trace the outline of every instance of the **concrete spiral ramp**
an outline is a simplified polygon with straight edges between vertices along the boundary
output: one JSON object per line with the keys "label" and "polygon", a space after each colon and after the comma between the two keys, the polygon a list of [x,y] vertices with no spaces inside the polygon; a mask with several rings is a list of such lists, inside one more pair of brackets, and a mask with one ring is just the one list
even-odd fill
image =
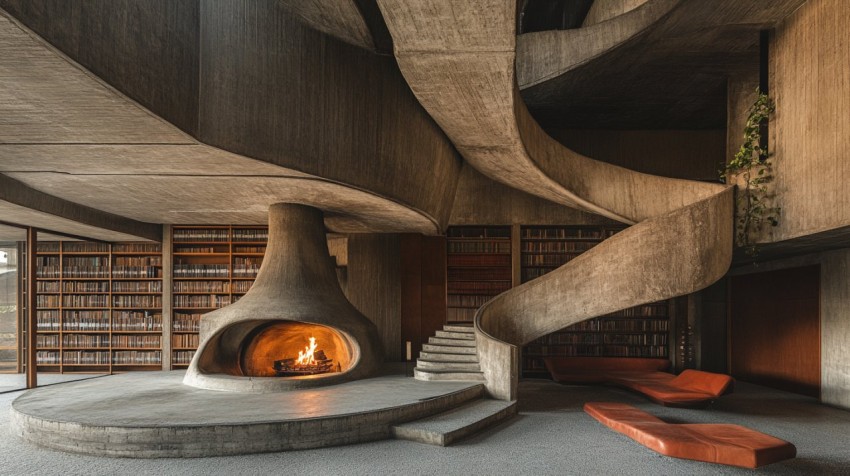
{"label": "concrete spiral ramp", "polygon": [[587,158],[566,148],[544,133],[531,117],[519,95],[516,77],[516,5],[513,1],[497,0],[462,3],[440,0],[417,1],[379,0],[379,5],[394,42],[394,52],[402,72],[415,95],[471,165],[494,180],[559,203],[635,225],[551,273],[499,295],[479,310],[475,322],[477,352],[490,396],[500,399],[516,399],[518,347],[573,323],[629,307],[694,292],[713,283],[725,273],[731,261],[733,229],[733,189],[724,186],[647,175]]}

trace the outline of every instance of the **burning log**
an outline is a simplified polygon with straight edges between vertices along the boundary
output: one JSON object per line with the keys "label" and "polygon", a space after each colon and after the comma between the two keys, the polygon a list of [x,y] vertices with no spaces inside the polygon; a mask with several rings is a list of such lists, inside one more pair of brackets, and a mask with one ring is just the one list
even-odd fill
{"label": "burning log", "polygon": [[315,337],[310,337],[310,343],[305,349],[305,351],[299,351],[299,358],[287,358],[275,361],[273,366],[277,376],[286,377],[311,375],[341,371],[339,364],[334,365],[333,359],[328,359],[323,350],[316,350],[317,346]]}

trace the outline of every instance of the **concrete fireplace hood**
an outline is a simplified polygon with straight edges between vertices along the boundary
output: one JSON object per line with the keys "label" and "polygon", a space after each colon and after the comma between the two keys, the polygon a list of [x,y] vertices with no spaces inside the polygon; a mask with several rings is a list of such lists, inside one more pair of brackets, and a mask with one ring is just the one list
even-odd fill
{"label": "concrete fireplace hood", "polygon": [[[270,392],[335,384],[366,377],[374,373],[383,355],[375,325],[359,312],[345,297],[338,283],[334,262],[328,252],[323,215],[320,210],[302,205],[279,203],[269,208],[269,238],[265,256],[255,281],[247,294],[235,303],[202,316],[200,328],[200,344],[184,378],[184,384],[206,389],[247,392]],[[344,365],[339,372],[299,377],[260,376],[253,372],[255,357],[245,355],[257,348],[257,338],[273,339],[293,329],[304,332],[304,328],[317,330],[319,334],[332,336],[337,359]],[[273,354],[265,343],[264,359]],[[278,355],[278,359],[291,356]]]}

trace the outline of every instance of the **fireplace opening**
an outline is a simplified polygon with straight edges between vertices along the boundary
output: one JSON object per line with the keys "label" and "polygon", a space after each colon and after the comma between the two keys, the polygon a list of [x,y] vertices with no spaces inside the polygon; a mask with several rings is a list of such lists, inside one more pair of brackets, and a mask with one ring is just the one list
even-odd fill
{"label": "fireplace opening", "polygon": [[273,321],[258,328],[246,337],[240,361],[241,372],[244,376],[263,377],[320,377],[326,374],[345,372],[351,365],[351,347],[343,334],[328,326],[292,321]]}

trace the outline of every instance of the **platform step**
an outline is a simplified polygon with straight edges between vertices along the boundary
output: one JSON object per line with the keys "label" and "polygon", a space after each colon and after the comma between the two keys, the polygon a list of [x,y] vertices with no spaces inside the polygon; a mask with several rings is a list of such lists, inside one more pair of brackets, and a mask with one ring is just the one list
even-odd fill
{"label": "platform step", "polygon": [[509,418],[516,414],[516,401],[508,401],[481,399],[437,415],[423,419],[398,425],[392,427],[394,438],[441,446],[446,446],[471,435],[499,422]]}
{"label": "platform step", "polygon": [[438,344],[450,346],[461,347],[475,347],[476,344],[474,339],[458,339],[454,338],[434,337],[429,337],[429,344]]}
{"label": "platform step", "polygon": [[474,340],[475,338],[474,333],[466,333],[450,331],[440,330],[436,330],[435,336],[439,338],[446,338],[468,340]]}
{"label": "platform step", "polygon": [[425,352],[445,353],[454,354],[462,354],[477,355],[477,349],[473,346],[454,346],[438,344],[423,344],[422,349]]}
{"label": "platform step", "polygon": [[451,332],[456,332],[474,334],[474,328],[471,326],[446,325],[444,324],[443,330]]}
{"label": "platform step", "polygon": [[416,380],[427,381],[486,381],[482,372],[451,370],[423,369],[416,367],[414,370],[414,376]]}
{"label": "platform step", "polygon": [[454,362],[478,362],[478,357],[476,353],[469,354],[437,352],[423,351],[419,355],[419,359],[431,361]]}
{"label": "platform step", "polygon": [[424,360],[420,357],[417,361],[417,368],[421,369],[436,370],[456,370],[463,371],[480,372],[481,369],[477,360],[473,362],[453,361],[438,361]]}

